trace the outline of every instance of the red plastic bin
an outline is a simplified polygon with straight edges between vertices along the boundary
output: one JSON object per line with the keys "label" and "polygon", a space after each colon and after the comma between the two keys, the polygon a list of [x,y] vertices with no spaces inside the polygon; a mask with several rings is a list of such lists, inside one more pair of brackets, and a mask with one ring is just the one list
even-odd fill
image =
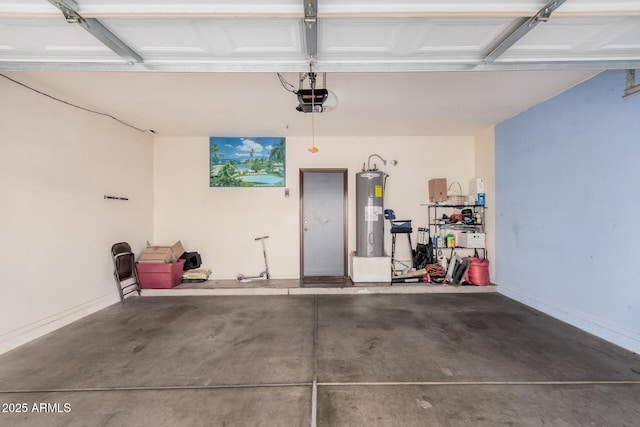
{"label": "red plastic bin", "polygon": [[180,258],[176,263],[136,263],[136,269],[141,288],[146,289],[161,289],[172,288],[182,283],[182,277],[185,260]]}

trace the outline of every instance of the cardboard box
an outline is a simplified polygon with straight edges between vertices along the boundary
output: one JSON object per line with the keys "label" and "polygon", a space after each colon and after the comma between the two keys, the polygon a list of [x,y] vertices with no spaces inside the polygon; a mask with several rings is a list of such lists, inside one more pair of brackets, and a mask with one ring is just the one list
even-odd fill
{"label": "cardboard box", "polygon": [[138,260],[139,263],[175,263],[185,251],[180,240],[178,241],[171,246],[153,246],[147,241],[147,246]]}
{"label": "cardboard box", "polygon": [[447,200],[447,182],[446,178],[439,178],[437,179],[432,179],[428,181],[429,187],[429,201],[433,203]]}
{"label": "cardboard box", "polygon": [[183,268],[185,260],[180,259],[176,262],[170,263],[136,263],[136,269],[141,289],[161,289],[172,288],[182,283]]}
{"label": "cardboard box", "polygon": [[458,246],[469,248],[485,248],[486,242],[485,233],[464,232],[459,234],[459,239]]}

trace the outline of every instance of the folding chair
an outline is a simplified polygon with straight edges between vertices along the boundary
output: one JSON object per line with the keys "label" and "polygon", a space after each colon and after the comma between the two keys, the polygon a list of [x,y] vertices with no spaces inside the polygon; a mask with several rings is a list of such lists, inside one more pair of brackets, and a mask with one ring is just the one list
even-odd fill
{"label": "folding chair", "polygon": [[125,242],[121,242],[113,245],[111,250],[114,266],[114,275],[121,301],[124,305],[126,296],[134,292],[141,294],[140,287],[135,267],[134,255],[129,244]]}

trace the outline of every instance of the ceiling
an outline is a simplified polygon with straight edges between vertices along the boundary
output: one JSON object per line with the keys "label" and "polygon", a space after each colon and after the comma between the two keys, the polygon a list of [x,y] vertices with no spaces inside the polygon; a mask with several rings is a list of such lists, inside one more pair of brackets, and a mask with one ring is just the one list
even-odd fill
{"label": "ceiling", "polygon": [[326,86],[338,96],[339,104],[335,111],[313,115],[316,135],[470,135],[502,121],[607,69],[640,69],[640,0],[599,1],[593,0],[507,0],[393,1],[371,0],[188,0],[180,2],[157,0],[0,0],[0,72],[8,77],[59,98],[110,114],[143,129],[153,129],[160,135],[238,135],[250,120],[253,134],[309,135],[312,115],[295,111],[297,97],[282,87],[276,73],[280,74],[297,89],[300,73],[318,72],[320,88],[326,71]]}

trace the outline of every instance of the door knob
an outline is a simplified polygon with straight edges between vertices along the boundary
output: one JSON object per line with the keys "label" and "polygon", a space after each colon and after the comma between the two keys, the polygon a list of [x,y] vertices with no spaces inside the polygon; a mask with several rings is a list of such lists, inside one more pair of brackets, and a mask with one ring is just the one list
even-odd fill
{"label": "door knob", "polygon": [[306,227],[305,226],[304,231],[308,231],[308,228]]}

